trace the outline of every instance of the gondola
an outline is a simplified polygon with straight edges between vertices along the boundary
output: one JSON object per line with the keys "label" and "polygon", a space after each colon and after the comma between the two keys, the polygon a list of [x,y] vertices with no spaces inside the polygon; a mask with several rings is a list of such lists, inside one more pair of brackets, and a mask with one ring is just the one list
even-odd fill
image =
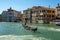
{"label": "gondola", "polygon": [[36,32],[37,30],[37,28],[33,28],[29,26],[22,24],[25,29],[31,31]]}

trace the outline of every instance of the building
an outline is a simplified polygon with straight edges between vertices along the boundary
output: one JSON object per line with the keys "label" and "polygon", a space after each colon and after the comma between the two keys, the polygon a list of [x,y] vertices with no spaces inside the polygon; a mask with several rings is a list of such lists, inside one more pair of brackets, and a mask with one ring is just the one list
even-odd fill
{"label": "building", "polygon": [[56,9],[54,8],[49,8],[41,6],[35,6],[31,8],[27,8],[29,9],[23,11],[23,12],[25,16],[26,19],[27,17],[27,22],[32,23],[49,23],[54,21],[56,17]]}
{"label": "building", "polygon": [[18,16],[20,16],[21,12],[14,10],[11,8],[6,11],[3,11],[2,14],[2,21],[5,22],[18,22],[18,18],[19,20]]}
{"label": "building", "polygon": [[18,21],[20,22],[24,22],[23,14],[20,14],[18,17]]}
{"label": "building", "polygon": [[0,22],[2,22],[2,15],[0,13]]}
{"label": "building", "polygon": [[57,8],[56,6],[57,12],[57,16],[60,17],[60,7],[59,2]]}
{"label": "building", "polygon": [[58,6],[56,8],[57,14],[56,18],[56,22],[60,22],[60,6],[58,2]]}

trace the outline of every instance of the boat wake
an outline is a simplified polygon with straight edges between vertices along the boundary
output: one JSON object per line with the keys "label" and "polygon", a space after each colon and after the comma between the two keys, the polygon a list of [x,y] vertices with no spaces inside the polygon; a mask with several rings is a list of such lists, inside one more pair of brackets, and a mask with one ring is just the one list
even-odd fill
{"label": "boat wake", "polygon": [[50,40],[52,39],[48,39],[43,37],[35,37],[32,35],[25,35],[21,36],[9,35],[2,35],[4,36],[0,36],[0,40]]}

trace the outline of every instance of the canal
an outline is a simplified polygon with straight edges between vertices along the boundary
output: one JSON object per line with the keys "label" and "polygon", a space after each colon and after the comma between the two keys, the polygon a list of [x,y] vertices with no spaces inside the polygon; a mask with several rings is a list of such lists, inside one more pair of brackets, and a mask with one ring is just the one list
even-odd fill
{"label": "canal", "polygon": [[0,40],[60,40],[60,27],[59,26],[49,25],[48,24],[46,25],[43,24],[43,26],[41,25],[37,26],[39,25],[28,25],[32,27],[37,27],[38,28],[37,32],[33,32],[25,29],[23,28],[22,23],[9,22],[0,22]]}

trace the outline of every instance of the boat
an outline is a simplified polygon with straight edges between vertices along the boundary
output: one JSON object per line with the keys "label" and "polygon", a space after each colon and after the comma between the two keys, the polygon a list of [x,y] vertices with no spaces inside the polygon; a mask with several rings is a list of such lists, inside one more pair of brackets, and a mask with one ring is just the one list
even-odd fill
{"label": "boat", "polygon": [[37,31],[37,28],[33,28],[29,26],[22,24],[25,29],[27,30],[34,31],[34,32]]}
{"label": "boat", "polygon": [[59,26],[60,26],[60,22],[56,22],[56,25]]}

